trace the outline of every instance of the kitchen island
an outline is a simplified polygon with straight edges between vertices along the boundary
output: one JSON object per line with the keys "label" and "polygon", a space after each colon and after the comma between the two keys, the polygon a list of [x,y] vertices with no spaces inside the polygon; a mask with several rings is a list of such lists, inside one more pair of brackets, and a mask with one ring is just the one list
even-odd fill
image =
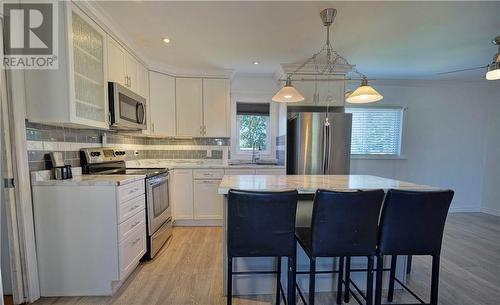
{"label": "kitchen island", "polygon": [[[311,221],[313,196],[317,189],[324,189],[342,191],[381,189],[386,191],[390,189],[411,190],[436,190],[440,188],[368,175],[258,175],[225,175],[218,188],[218,193],[224,196],[224,231],[223,244],[224,258],[223,263],[224,291],[226,291],[226,267],[227,255],[226,251],[227,223],[227,195],[230,189],[254,191],[274,191],[297,190],[299,194],[296,225],[302,227],[309,226]],[[275,276],[270,274],[238,275],[233,277],[233,295],[272,294],[275,288]],[[233,271],[275,270],[275,258],[235,258],[234,262]],[[316,274],[316,291],[334,291],[336,286],[336,280],[332,274]],[[337,261],[331,258],[322,258],[317,260],[317,270],[331,270],[336,269]],[[297,270],[309,270],[309,260],[299,245],[298,247],[297,260]],[[399,258],[397,268],[397,275],[399,279],[405,280],[406,259]],[[350,277],[361,287],[366,287],[365,283],[366,275],[362,272],[356,272]],[[352,268],[366,268],[366,258],[352,258]],[[308,288],[308,275],[297,275],[297,281],[303,290]],[[282,272],[286,277],[286,264],[282,264],[283,268]],[[286,284],[285,276],[281,283]]]}

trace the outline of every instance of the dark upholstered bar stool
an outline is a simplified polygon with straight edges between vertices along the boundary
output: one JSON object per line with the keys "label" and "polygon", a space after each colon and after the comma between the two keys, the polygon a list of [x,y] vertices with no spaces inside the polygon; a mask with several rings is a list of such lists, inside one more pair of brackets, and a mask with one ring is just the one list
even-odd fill
{"label": "dark upholstered bar stool", "polygon": [[438,291],[440,256],[444,228],[447,215],[454,193],[452,190],[424,192],[391,190],[387,194],[382,211],[379,233],[379,241],[377,259],[377,276],[376,281],[375,304],[380,305],[382,297],[382,275],[384,255],[392,255],[389,283],[388,301],[393,302],[394,287],[396,281],[422,304],[427,304],[403,283],[395,277],[397,257],[399,255],[432,255],[432,265],[430,305],[438,305]]}
{"label": "dark upholstered bar stool", "polygon": [[[288,257],[287,305],[295,305],[295,276],[296,254],[295,226],[298,195],[297,191],[273,192],[254,192],[230,190],[228,194],[227,243],[228,262],[227,271],[227,304],[232,305],[232,276],[239,274],[277,274],[276,299],[276,304],[280,305],[280,293],[284,295],[280,280],[281,274],[281,257]],[[276,271],[262,271],[232,272],[233,260],[237,257],[276,257],[278,261]]]}
{"label": "dark upholstered bar stool", "polygon": [[[383,190],[378,190],[359,192],[338,192],[322,190],[318,190],[315,195],[313,205],[311,228],[296,228],[296,236],[299,243],[310,259],[309,282],[309,300],[308,305],[314,305],[315,291],[315,273],[332,273],[336,271],[316,271],[316,257],[339,257],[337,297],[337,305],[342,303],[342,274],[344,257],[363,256],[368,258],[367,288],[366,299],[366,304],[372,304],[373,296],[373,274],[374,258],[376,254],[377,230],[380,211],[384,196]],[[303,302],[306,303],[299,286],[298,290]]]}

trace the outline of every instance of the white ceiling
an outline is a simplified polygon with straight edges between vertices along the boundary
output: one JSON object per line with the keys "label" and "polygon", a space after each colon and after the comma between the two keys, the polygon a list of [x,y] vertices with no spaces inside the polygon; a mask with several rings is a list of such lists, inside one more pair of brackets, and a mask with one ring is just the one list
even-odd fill
{"label": "white ceiling", "polygon": [[[435,78],[435,73],[446,71],[485,65],[490,62],[497,48],[490,41],[500,34],[500,2],[256,2],[250,1],[230,2],[100,1],[95,5],[114,22],[129,39],[148,63],[166,67],[174,67],[179,71],[212,71],[227,69],[240,73],[274,73],[280,70],[280,63],[291,63],[304,60],[320,49],[325,40],[325,30],[319,17],[321,9],[334,6],[338,11],[333,28],[333,41],[335,49],[369,77],[393,79]],[[452,75],[445,78],[475,79],[485,74],[483,70]],[[171,43],[167,46],[161,41],[161,37],[170,37]],[[255,60],[262,62],[257,67],[251,63]]]}

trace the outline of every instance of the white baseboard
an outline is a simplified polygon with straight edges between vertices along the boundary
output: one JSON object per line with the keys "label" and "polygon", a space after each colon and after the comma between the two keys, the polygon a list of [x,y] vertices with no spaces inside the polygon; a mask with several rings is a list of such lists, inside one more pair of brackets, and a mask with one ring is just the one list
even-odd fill
{"label": "white baseboard", "polygon": [[179,220],[175,220],[173,226],[222,226],[223,224],[223,220],[200,220],[182,219],[177,219]]}
{"label": "white baseboard", "polygon": [[496,209],[484,207],[481,207],[480,211],[484,213],[496,216],[500,216],[500,209]]}
{"label": "white baseboard", "polygon": [[450,207],[449,212],[450,213],[467,212],[471,213],[472,212],[481,212],[481,210],[479,207],[475,206],[465,206],[463,207]]}

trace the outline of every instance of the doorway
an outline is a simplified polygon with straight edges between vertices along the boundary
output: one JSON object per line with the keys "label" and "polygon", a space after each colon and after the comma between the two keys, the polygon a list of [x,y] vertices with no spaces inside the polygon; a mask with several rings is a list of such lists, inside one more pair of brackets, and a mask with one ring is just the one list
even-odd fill
{"label": "doorway", "polygon": [[[24,291],[22,275],[21,260],[16,210],[16,197],[14,189],[14,172],[11,142],[11,120],[12,116],[8,101],[8,81],[6,69],[0,68],[0,228],[1,232],[0,237],[0,255],[1,259],[0,270],[0,292],[2,296],[0,303],[5,305],[20,304],[24,302]],[[0,57],[3,59],[4,50],[3,45],[3,24],[4,20],[2,15],[0,15]]]}

